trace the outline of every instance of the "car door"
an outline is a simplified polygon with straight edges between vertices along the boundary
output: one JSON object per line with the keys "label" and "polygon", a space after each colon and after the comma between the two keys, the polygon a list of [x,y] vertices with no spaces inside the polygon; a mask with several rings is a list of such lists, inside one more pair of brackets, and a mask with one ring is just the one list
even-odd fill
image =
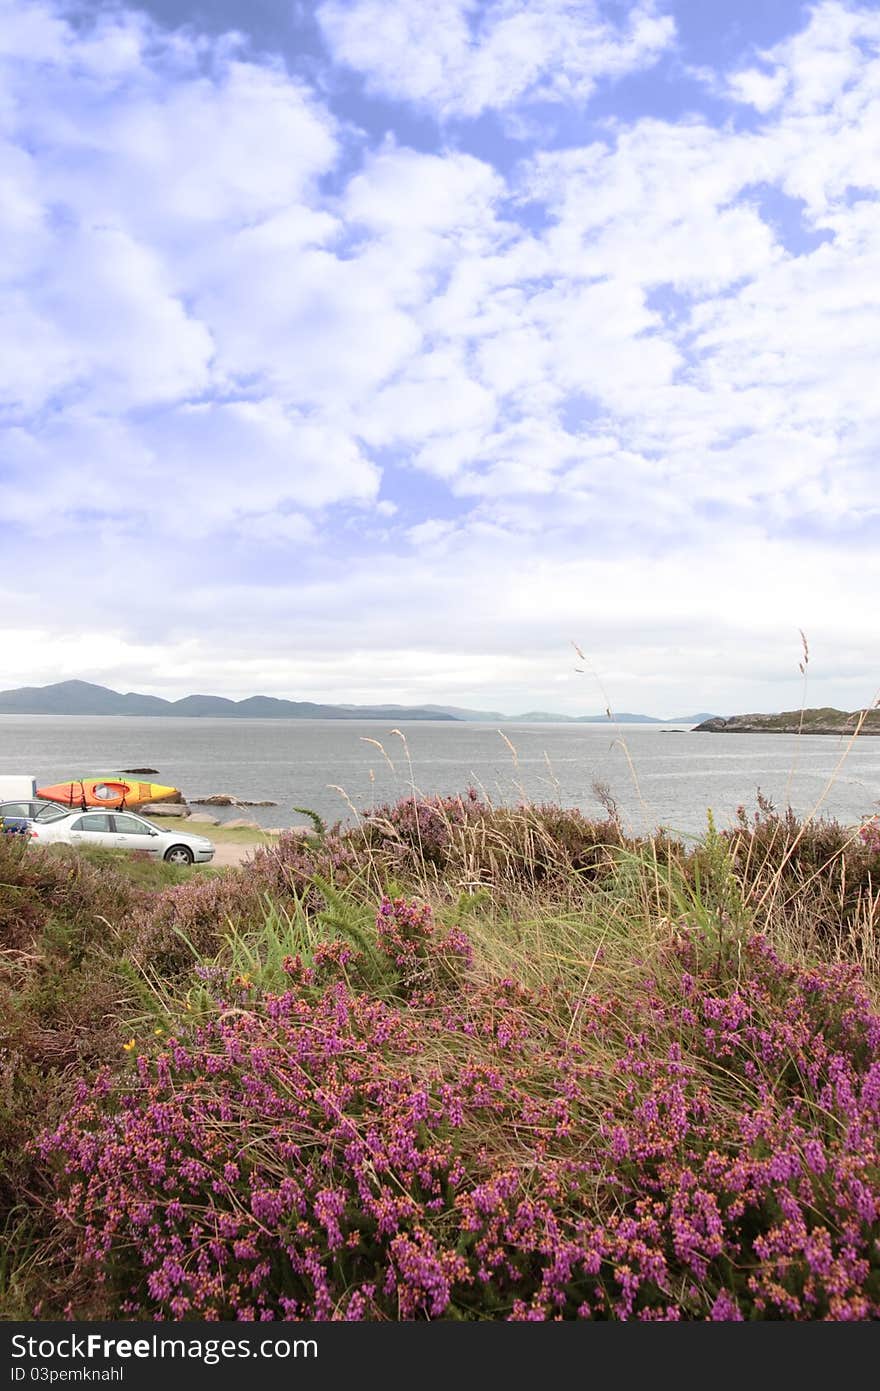
{"label": "car door", "polygon": [[73,822],[68,833],[71,844],[92,844],[110,848],[115,847],[115,833],[112,823],[112,817],[107,813],[84,813]]}
{"label": "car door", "polygon": [[142,850],[154,856],[161,855],[161,839],[159,833],[145,821],[129,813],[115,813],[113,819],[115,826],[117,847],[133,851]]}

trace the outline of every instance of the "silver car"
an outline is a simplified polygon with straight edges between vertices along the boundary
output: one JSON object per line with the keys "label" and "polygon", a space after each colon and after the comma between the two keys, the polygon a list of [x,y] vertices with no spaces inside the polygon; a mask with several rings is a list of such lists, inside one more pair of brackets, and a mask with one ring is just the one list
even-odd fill
{"label": "silver car", "polygon": [[154,858],[181,865],[210,862],[215,852],[215,845],[205,837],[159,827],[130,812],[73,811],[48,823],[40,821],[31,823],[29,836],[40,844],[98,845],[106,848],[145,851]]}

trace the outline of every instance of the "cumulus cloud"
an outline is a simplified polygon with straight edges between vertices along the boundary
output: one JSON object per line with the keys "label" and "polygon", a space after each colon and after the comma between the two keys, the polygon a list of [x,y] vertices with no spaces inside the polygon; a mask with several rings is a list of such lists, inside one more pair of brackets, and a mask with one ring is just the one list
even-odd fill
{"label": "cumulus cloud", "polygon": [[[796,33],[716,74],[715,97],[731,96],[729,121],[712,111],[676,119],[628,110],[550,148],[533,138],[512,170],[479,144],[413,149],[401,129],[374,139],[353,129],[332,81],[318,91],[236,39],[166,29],[130,10],[107,10],[74,26],[57,5],[0,0],[0,335],[0,532],[8,574],[4,684],[18,684],[21,661],[49,680],[35,654],[36,632],[76,671],[75,647],[56,642],[84,612],[63,582],[87,552],[93,578],[81,673],[100,678],[100,632],[112,639],[105,674],[176,661],[180,683],[341,699],[472,699],[525,706],[567,669],[564,643],[574,636],[619,683],[614,701],[639,709],[646,681],[680,705],[690,682],[708,702],[724,671],[779,672],[778,635],[804,625],[828,664],[863,673],[873,636],[852,596],[877,586],[877,562],[869,545],[880,421],[875,381],[880,342],[880,173],[877,139],[880,24],[875,10],[831,0],[813,7]],[[332,54],[366,74],[369,87],[460,119],[494,108],[527,115],[534,100],[586,99],[598,79],[647,66],[673,41],[672,15],[646,5],[443,1],[433,7],[360,1],[319,7]],[[173,618],[150,575],[174,581]],[[21,579],[36,548],[44,578]],[[575,686],[560,703],[575,709],[588,699]]]}
{"label": "cumulus cloud", "polygon": [[[264,515],[271,509],[318,509],[340,499],[369,501],[378,491],[379,471],[347,434],[324,421],[310,419],[271,400],[244,402],[184,404],[173,410],[154,413],[136,425],[71,412],[40,427],[11,430],[7,437],[7,481],[0,512],[38,532],[78,522],[84,514],[115,520],[132,528],[156,528],[161,539],[205,536],[234,526],[238,520]],[[39,479],[52,481],[49,487],[33,486]]]}
{"label": "cumulus cloud", "polygon": [[454,116],[474,117],[486,110],[508,108],[519,101],[584,102],[602,78],[615,78],[653,65],[674,40],[675,22],[651,0],[629,4],[623,22],[616,22],[611,7],[596,0],[473,0],[441,0],[427,7],[419,0],[325,0],[318,8],[319,21],[335,59],[365,75],[370,90],[421,105],[443,118]]}
{"label": "cumulus cloud", "polygon": [[[351,263],[325,255],[325,289],[317,249],[338,226],[314,196],[314,180],[337,159],[335,121],[311,94],[277,67],[245,60],[234,42],[165,31],[134,12],[110,11],[76,28],[47,6],[3,5],[3,103],[0,107],[0,174],[4,188],[4,344],[0,406],[8,424],[2,516],[41,528],[87,511],[159,521],[166,531],[205,531],[289,500],[308,509],[376,494],[377,472],[355,443],[317,410],[322,380],[344,375],[342,344],[347,342],[352,374],[371,385],[387,371],[368,351],[368,329],[385,303],[351,272]],[[401,337],[410,342],[415,331],[403,324]]]}
{"label": "cumulus cloud", "polygon": [[777,106],[784,98],[791,114],[800,115],[835,110],[854,116],[876,99],[880,36],[880,18],[875,7],[858,4],[847,5],[838,0],[822,0],[812,7],[809,24],[771,49],[758,52],[760,66],[740,69],[730,76],[730,89],[736,97],[763,112]]}

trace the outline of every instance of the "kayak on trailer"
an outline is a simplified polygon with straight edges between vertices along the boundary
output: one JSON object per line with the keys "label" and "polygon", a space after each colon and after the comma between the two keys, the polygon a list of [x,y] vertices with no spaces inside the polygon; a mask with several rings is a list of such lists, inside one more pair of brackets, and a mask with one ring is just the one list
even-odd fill
{"label": "kayak on trailer", "polygon": [[182,801],[181,793],[174,787],[125,779],[105,779],[85,778],[37,788],[36,797],[71,807],[133,808],[152,803]]}

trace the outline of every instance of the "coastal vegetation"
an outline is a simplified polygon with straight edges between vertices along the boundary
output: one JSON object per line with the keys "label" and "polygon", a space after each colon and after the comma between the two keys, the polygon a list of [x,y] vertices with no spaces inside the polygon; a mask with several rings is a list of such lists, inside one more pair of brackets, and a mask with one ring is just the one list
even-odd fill
{"label": "coastal vegetation", "polygon": [[862,1320],[880,1317],[880,884],[880,828],[799,819],[764,802],[723,832],[710,819],[700,841],[631,836],[612,811],[602,822],[556,806],[492,807],[473,791],[456,798],[407,797],[357,820],[256,846],[244,867],[214,874],[0,837],[0,1308],[3,1318],[414,1319]]}

